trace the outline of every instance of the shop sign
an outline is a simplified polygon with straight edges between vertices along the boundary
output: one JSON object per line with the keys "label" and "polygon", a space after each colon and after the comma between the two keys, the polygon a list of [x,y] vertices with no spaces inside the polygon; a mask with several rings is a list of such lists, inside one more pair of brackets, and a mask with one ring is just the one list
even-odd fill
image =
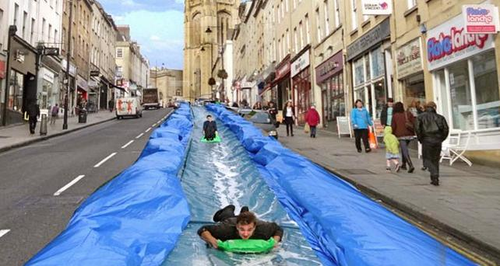
{"label": "shop sign", "polygon": [[309,54],[309,50],[308,50],[302,54],[299,58],[292,63],[291,68],[291,76],[293,77],[300,73],[301,71],[305,69],[310,65]]}
{"label": "shop sign", "polygon": [[465,25],[465,32],[469,34],[493,34],[499,32],[499,22],[498,9],[496,6],[489,4],[482,4],[478,5],[462,5],[462,12]]}
{"label": "shop sign", "polygon": [[351,60],[364,52],[374,46],[381,42],[390,35],[390,23],[388,18],[367,33],[363,35],[357,40],[347,47],[347,60]]}
{"label": "shop sign", "polygon": [[49,72],[46,68],[43,72],[43,79],[53,84],[54,82],[55,75],[50,70]]}
{"label": "shop sign", "polygon": [[0,59],[0,79],[1,79],[5,78],[6,70],[6,63],[5,61],[1,61]]}
{"label": "shop sign", "polygon": [[392,1],[390,0],[362,0],[362,11],[363,15],[391,15],[392,13]]}
{"label": "shop sign", "polygon": [[342,52],[339,52],[325,61],[316,68],[316,83],[319,84],[326,80],[337,73],[343,70],[343,57]]}
{"label": "shop sign", "polygon": [[494,44],[492,35],[486,34],[467,34],[465,31],[464,21],[461,14],[428,32],[427,47],[427,60],[430,71],[469,57],[495,47]]}
{"label": "shop sign", "polygon": [[[71,63],[70,62],[70,67],[69,72],[71,76],[75,76],[76,72],[76,67]],[[61,62],[61,66],[63,71],[66,72],[67,66],[67,62],[64,58]]]}
{"label": "shop sign", "polygon": [[82,78],[79,76],[77,76],[77,86],[86,91],[88,91],[88,85],[87,81],[86,81]]}
{"label": "shop sign", "polygon": [[282,78],[283,77],[290,72],[290,62],[286,62],[286,63],[281,66],[281,67],[276,70],[276,79]]}
{"label": "shop sign", "polygon": [[422,64],[420,38],[418,38],[404,45],[397,50],[397,70],[398,78],[400,79],[409,75],[422,71]]}

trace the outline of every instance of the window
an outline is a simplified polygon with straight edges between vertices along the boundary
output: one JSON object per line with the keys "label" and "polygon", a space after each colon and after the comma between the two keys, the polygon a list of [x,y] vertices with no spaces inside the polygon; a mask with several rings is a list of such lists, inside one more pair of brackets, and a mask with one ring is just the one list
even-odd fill
{"label": "window", "polygon": [[54,42],[56,46],[59,46],[59,42],[58,37],[59,37],[58,35],[58,31],[56,28],[54,31]]}
{"label": "window", "polygon": [[294,51],[297,53],[299,51],[298,44],[298,37],[297,28],[294,28]]}
{"label": "window", "polygon": [[123,56],[123,49],[121,48],[117,48],[117,52],[116,57],[118,58],[122,58]]}
{"label": "window", "polygon": [[290,51],[291,47],[291,41],[289,29],[286,30],[287,40],[287,48],[286,46],[287,52]]}
{"label": "window", "polygon": [[14,15],[13,25],[16,25],[17,27],[18,16],[19,10],[19,6],[16,2],[15,6]]}
{"label": "window", "polygon": [[455,129],[470,130],[474,129],[474,123],[472,107],[471,89],[469,80],[468,61],[464,59],[463,61],[456,63],[449,67],[448,72],[450,87],[452,114],[453,125]]}
{"label": "window", "polygon": [[27,12],[24,12],[23,19],[22,35],[22,36],[25,40],[27,36],[26,35],[26,29],[27,19],[28,15]]}
{"label": "window", "polygon": [[286,13],[290,12],[289,11],[289,0],[285,0]]}
{"label": "window", "polygon": [[310,44],[311,43],[310,36],[309,18],[307,14],[306,14],[305,18],[306,28],[306,44]]}
{"label": "window", "polygon": [[300,41],[299,47],[301,47],[298,49],[302,49],[303,45],[304,34],[303,31],[302,21],[300,22],[299,23],[299,35],[300,33],[299,37]]}
{"label": "window", "polygon": [[338,28],[340,25],[340,6],[338,1],[340,0],[334,0],[335,6],[335,28]]}
{"label": "window", "polygon": [[325,36],[328,36],[330,34],[329,19],[328,1],[329,0],[325,0],[324,3],[325,22]]}
{"label": "window", "polygon": [[320,13],[319,9],[320,8],[316,9],[316,15],[317,31],[317,35],[318,41],[319,43],[322,39],[321,21],[320,17]]}
{"label": "window", "polygon": [[357,24],[357,12],[356,1],[358,0],[352,0],[352,9],[351,22],[352,24],[351,29],[354,30],[356,29],[358,25]]}
{"label": "window", "polygon": [[277,21],[279,24],[281,20],[280,19],[280,5],[278,5],[276,10],[277,12]]}
{"label": "window", "polygon": [[30,43],[33,43],[34,42],[34,38],[35,24],[35,20],[33,17],[31,21],[30,36]]}
{"label": "window", "polygon": [[297,0],[293,0],[293,9],[295,10],[297,6]]}
{"label": "window", "polygon": [[472,58],[476,101],[477,119],[478,129],[484,129],[500,127],[500,99],[494,50],[476,56]]}
{"label": "window", "polygon": [[52,30],[52,26],[53,25],[49,24],[48,31],[48,39],[47,39],[49,43],[53,42],[53,40],[51,40],[52,36],[51,37]]}
{"label": "window", "polygon": [[42,20],[41,37],[40,35],[41,39],[42,40],[43,40],[45,35],[45,30],[46,20],[44,17]]}
{"label": "window", "polygon": [[417,0],[407,0],[408,5],[408,9],[410,9],[416,6],[417,4]]}

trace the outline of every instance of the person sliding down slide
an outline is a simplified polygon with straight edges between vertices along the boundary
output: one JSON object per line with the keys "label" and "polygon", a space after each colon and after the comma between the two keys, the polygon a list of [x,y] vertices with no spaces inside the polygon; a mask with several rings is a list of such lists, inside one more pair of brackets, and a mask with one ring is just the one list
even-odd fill
{"label": "person sliding down slide", "polygon": [[205,139],[209,141],[213,141],[216,138],[217,130],[216,122],[214,121],[213,120],[211,115],[207,115],[207,121],[204,122],[203,128],[203,132]]}
{"label": "person sliding down slide", "polygon": [[224,208],[216,212],[213,218],[217,224],[213,225],[206,225],[201,227],[198,231],[198,235],[208,244],[215,248],[228,251],[246,253],[255,253],[266,252],[277,246],[281,240],[283,235],[283,229],[274,222],[267,222],[258,220],[254,213],[250,212],[246,206],[242,208],[238,216],[234,215],[235,205],[229,205]]}

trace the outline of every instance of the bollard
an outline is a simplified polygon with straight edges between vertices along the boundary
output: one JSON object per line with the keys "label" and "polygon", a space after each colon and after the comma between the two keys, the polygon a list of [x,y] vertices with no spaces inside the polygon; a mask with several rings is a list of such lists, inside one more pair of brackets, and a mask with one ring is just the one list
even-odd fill
{"label": "bollard", "polygon": [[40,129],[40,135],[47,135],[47,115],[45,114],[43,114],[41,118]]}

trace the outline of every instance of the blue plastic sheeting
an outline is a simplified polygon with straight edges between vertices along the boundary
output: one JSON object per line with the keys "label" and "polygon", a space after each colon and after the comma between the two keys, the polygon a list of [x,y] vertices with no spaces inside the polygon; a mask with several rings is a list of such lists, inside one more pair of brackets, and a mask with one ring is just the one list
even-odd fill
{"label": "blue plastic sheeting", "polygon": [[473,263],[453,250],[447,247],[412,225],[366,197],[351,185],[314,164],[305,158],[281,146],[278,142],[268,138],[267,143],[260,140],[253,142],[249,141],[245,131],[254,131],[254,127],[247,123],[235,124],[240,118],[219,106],[211,105],[206,108],[217,114],[224,124],[228,125],[242,143],[251,143],[250,148],[254,162],[258,163],[263,177],[274,192],[290,216],[297,222],[306,238],[325,265],[474,265]]}
{"label": "blue plastic sheeting", "polygon": [[192,128],[191,116],[188,105],[183,105],[164,123],[169,125],[169,129],[161,128],[154,133],[137,162],[90,196],[76,211],[65,230],[30,260],[26,265],[160,265],[175,246],[190,218],[189,207],[177,175],[183,164],[187,146],[182,144],[188,142]]}
{"label": "blue plastic sheeting", "polygon": [[[229,128],[223,125],[217,120],[218,133],[222,136],[222,143],[213,144],[201,143],[202,126],[208,113],[204,108],[194,107],[194,125],[191,146],[181,180],[191,211],[191,221],[183,233],[178,243],[163,265],[188,266],[196,266],[213,265],[221,266],[238,265],[264,265],[317,266],[322,264],[315,253],[301,234],[300,229],[290,218],[280,204],[274,193],[271,191],[245,149]],[[197,234],[197,230],[203,225],[212,223],[212,216],[220,208],[229,204],[235,204],[237,215],[241,207],[246,205],[263,220],[275,222],[284,227],[285,235],[280,247],[266,254],[239,254],[229,253],[207,247]]]}

